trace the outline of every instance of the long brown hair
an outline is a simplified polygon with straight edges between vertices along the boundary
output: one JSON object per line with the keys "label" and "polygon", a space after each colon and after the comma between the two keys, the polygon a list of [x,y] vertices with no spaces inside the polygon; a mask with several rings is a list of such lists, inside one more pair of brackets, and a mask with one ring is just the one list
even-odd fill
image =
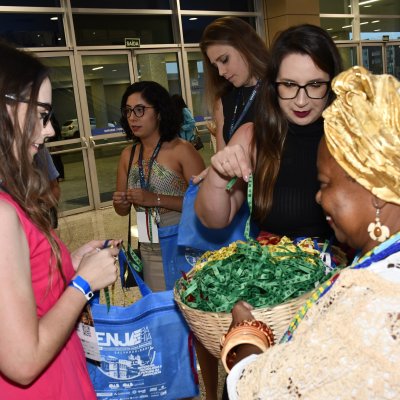
{"label": "long brown hair", "polygon": [[[251,145],[252,152],[257,151],[256,164],[254,170],[254,220],[263,221],[267,216],[272,206],[274,187],[280,167],[281,158],[288,127],[288,122],[279,105],[275,84],[282,60],[288,55],[295,53],[309,56],[320,69],[328,73],[331,81],[342,69],[341,58],[336,46],[326,31],[318,26],[305,24],[289,28],[278,35],[273,44],[270,51],[271,55],[266,74],[263,80],[256,102],[256,115],[254,129],[254,134]],[[332,102],[334,97],[333,91],[329,91],[326,107]]]}
{"label": "long brown hair", "polygon": [[[56,206],[57,202],[51,192],[48,179],[44,172],[35,166],[32,161],[32,157],[29,151],[37,122],[38,114],[36,105],[40,88],[44,80],[49,77],[49,71],[37,58],[23,51],[18,50],[4,42],[0,42],[0,110],[0,157],[2,161],[0,165],[0,177],[6,190],[26,213],[31,220],[46,237],[51,247],[53,256],[49,262],[49,281],[50,283],[54,263],[66,284],[65,276],[62,270],[60,248],[55,238],[52,234],[50,214],[50,208]],[[20,128],[18,121],[18,101],[14,101],[5,95],[18,99],[29,100],[24,123]],[[7,108],[7,103],[11,108],[13,114],[11,118]]]}
{"label": "long brown hair", "polygon": [[250,24],[239,18],[235,17],[222,17],[209,24],[204,31],[200,43],[200,48],[203,55],[203,59],[205,82],[205,92],[208,105],[211,110],[217,100],[231,88],[232,84],[222,76],[220,76],[216,67],[212,65],[206,53],[209,46],[214,45],[229,45],[236,49],[245,59],[249,67],[249,72],[251,77],[260,78],[264,76],[269,58],[269,53],[265,43]]}

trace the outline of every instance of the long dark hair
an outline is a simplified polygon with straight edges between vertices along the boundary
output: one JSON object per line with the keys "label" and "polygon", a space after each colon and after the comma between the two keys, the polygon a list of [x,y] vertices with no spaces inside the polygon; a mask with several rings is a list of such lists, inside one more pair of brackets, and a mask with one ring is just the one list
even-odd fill
{"label": "long dark hair", "polygon": [[203,55],[203,59],[205,82],[205,92],[208,105],[211,110],[215,102],[233,86],[230,82],[223,77],[219,75],[217,68],[212,65],[207,55],[207,50],[209,46],[216,45],[229,45],[236,49],[245,59],[249,67],[249,73],[251,77],[260,78],[264,76],[269,58],[269,53],[265,43],[250,24],[239,18],[235,17],[222,17],[209,24],[204,31],[200,43],[200,48]]}
{"label": "long dark hair", "polygon": [[[49,77],[49,71],[37,58],[26,52],[18,50],[5,42],[0,42],[0,156],[1,160],[0,167],[0,175],[6,190],[26,213],[32,221],[45,236],[49,242],[56,261],[56,266],[66,284],[65,276],[62,270],[60,249],[58,244],[51,232],[50,208],[57,206],[57,201],[51,193],[48,178],[45,173],[34,165],[30,151],[32,140],[34,136],[38,118],[37,103],[40,88],[45,79]],[[5,95],[18,99],[29,100],[28,106],[23,126],[18,123],[18,103]],[[53,259],[49,260],[50,276],[52,272]],[[11,107],[12,117],[11,119],[7,106]]]}
{"label": "long dark hair", "polygon": [[[121,110],[125,107],[128,97],[134,93],[140,93],[143,98],[152,106],[159,117],[159,127],[160,137],[162,142],[166,141],[167,142],[172,140],[179,135],[180,128],[182,121],[182,112],[178,112],[171,99],[171,97],[166,89],[155,81],[141,81],[132,84],[127,88],[121,99]],[[120,121],[121,125],[125,132],[128,139],[132,139],[134,138],[127,119],[122,112]]]}
{"label": "long dark hair", "polygon": [[[317,26],[306,24],[288,28],[277,36],[271,48],[271,55],[265,77],[262,82],[256,105],[257,109],[254,128],[254,133],[251,148],[257,150],[257,155],[254,176],[254,201],[255,207],[254,218],[260,222],[267,217],[272,205],[274,187],[280,166],[281,156],[288,128],[288,122],[279,105],[275,82],[283,59],[288,55],[295,53],[309,56],[319,68],[329,74],[331,81],[342,69],[341,58],[336,45],[325,30]],[[330,89],[327,99],[326,107],[333,101],[334,95]]]}

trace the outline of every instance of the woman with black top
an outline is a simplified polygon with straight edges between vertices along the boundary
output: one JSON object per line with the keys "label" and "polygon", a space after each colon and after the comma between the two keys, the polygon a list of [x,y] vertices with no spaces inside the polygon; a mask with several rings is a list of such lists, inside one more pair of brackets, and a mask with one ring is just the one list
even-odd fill
{"label": "woman with black top", "polygon": [[[271,56],[265,78],[261,83],[257,115],[254,124],[249,123],[242,125],[226,147],[213,156],[208,174],[200,188],[196,203],[196,213],[207,227],[218,228],[228,225],[239,208],[246,199],[248,176],[253,173],[254,190],[252,217],[261,229],[275,234],[288,236],[294,238],[299,236],[328,238],[333,234],[326,221],[321,208],[315,201],[315,194],[318,190],[316,163],[317,148],[323,133],[322,111],[333,101],[333,94],[330,89],[330,82],[341,70],[340,56],[334,43],[325,30],[313,25],[301,25],[284,30],[277,38],[271,49]],[[230,192],[225,189],[227,183],[234,175],[240,178]]]}
{"label": "woman with black top", "polygon": [[[334,43],[325,30],[313,25],[302,25],[287,29],[280,34],[273,44],[266,74],[260,84],[257,107],[254,124],[250,122],[243,124],[235,133],[226,147],[219,147],[219,151],[212,157],[208,173],[200,188],[195,204],[196,212],[203,224],[211,228],[221,228],[228,225],[246,200],[247,183],[252,173],[254,185],[252,217],[260,229],[278,235],[285,235],[291,238],[302,237],[311,237],[330,238],[333,234],[324,216],[321,208],[315,201],[315,195],[319,188],[317,177],[316,161],[318,145],[323,133],[322,111],[333,101],[333,95],[330,89],[330,82],[341,70],[340,56]],[[226,190],[226,186],[232,177],[240,177],[231,191]]]}
{"label": "woman with black top", "polygon": [[216,132],[217,150],[221,150],[228,142],[239,126],[247,122],[253,122],[255,100],[260,84],[260,78],[264,76],[268,61],[269,55],[266,45],[253,28],[247,23],[239,18],[233,17],[224,17],[216,20],[206,27],[200,43],[200,47],[204,57],[204,73],[206,84],[206,98],[213,113],[216,124]]}

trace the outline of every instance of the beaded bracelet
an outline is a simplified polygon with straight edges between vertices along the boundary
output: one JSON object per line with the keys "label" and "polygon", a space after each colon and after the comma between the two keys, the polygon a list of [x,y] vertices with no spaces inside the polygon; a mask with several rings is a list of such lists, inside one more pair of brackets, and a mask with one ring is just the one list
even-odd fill
{"label": "beaded bracelet", "polygon": [[245,320],[235,325],[227,334],[222,336],[220,342],[222,350],[221,351],[221,359],[225,369],[229,373],[230,370],[235,362],[237,354],[234,350],[236,347],[242,344],[248,344],[256,346],[263,352],[265,351],[274,344],[274,336],[272,331],[266,324],[261,321],[254,320],[252,321]]}

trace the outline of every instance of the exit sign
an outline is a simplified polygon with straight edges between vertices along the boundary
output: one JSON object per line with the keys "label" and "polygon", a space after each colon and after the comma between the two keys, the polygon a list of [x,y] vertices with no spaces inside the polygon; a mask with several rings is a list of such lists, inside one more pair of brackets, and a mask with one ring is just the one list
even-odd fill
{"label": "exit sign", "polygon": [[140,38],[125,38],[125,46],[129,48],[139,48],[140,46]]}

